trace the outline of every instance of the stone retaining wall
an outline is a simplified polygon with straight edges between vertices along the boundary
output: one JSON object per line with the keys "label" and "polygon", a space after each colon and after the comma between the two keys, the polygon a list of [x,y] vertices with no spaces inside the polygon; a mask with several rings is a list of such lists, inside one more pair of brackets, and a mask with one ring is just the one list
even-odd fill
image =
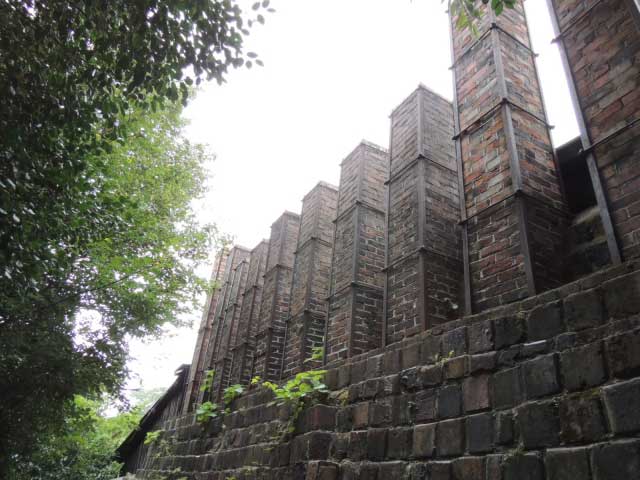
{"label": "stone retaining wall", "polygon": [[332,392],[321,403],[308,407],[299,418],[294,436],[283,443],[279,438],[279,429],[291,415],[288,407],[273,404],[269,391],[253,390],[235,401],[230,415],[202,426],[188,415],[164,423],[166,444],[151,445],[144,470],[138,472],[143,478],[232,479],[375,479],[398,478],[452,480],[616,480],[638,478],[640,460],[640,261],[617,266],[529,299],[441,325],[399,343],[352,358],[328,370],[325,380]]}

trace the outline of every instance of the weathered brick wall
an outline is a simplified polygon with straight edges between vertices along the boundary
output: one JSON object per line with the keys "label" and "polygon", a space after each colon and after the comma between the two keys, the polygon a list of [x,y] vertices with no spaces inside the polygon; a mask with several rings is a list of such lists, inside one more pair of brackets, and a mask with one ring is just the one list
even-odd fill
{"label": "weathered brick wall", "polygon": [[225,267],[229,252],[227,249],[222,249],[216,256],[211,276],[213,287],[212,291],[208,294],[203,312],[203,316],[199,327],[190,370],[183,404],[185,414],[192,409],[193,403],[197,401],[199,389],[203,374],[207,347],[211,336],[213,323],[216,307],[224,280]]}
{"label": "weathered brick wall", "polygon": [[247,286],[243,295],[243,299],[237,326],[232,338],[232,360],[230,380],[230,384],[249,384],[255,346],[255,338],[262,295],[269,243],[267,240],[263,240],[251,251],[248,270]]}
{"label": "weathered brick wall", "polygon": [[321,181],[303,198],[299,238],[295,256],[289,316],[286,331],[286,339],[282,375],[284,379],[301,371],[317,367],[319,363],[309,361],[315,347],[323,347],[329,288],[334,232],[333,221],[336,215],[338,196],[338,188]]}
{"label": "weathered brick wall", "polygon": [[234,402],[231,415],[202,427],[189,416],[167,420],[163,426],[170,447],[147,463],[139,476],[174,475],[190,479],[369,479],[394,478],[453,480],[617,480],[637,478],[640,467],[640,316],[640,261],[606,270],[537,296],[435,327],[396,344],[351,358],[329,370],[325,379],[332,392],[318,404],[307,408],[297,422],[295,434],[284,442],[279,439],[280,430],[291,414],[287,406],[274,405],[268,392],[254,390]]}
{"label": "weathered brick wall", "polygon": [[491,9],[485,9],[477,37],[466,30],[452,29],[452,47],[454,62],[456,153],[459,162],[462,218],[465,280],[465,309],[467,313],[505,304],[560,285],[562,281],[563,230],[567,215],[562,195],[522,2],[518,1],[514,9],[508,9],[496,18]]}
{"label": "weathered brick wall", "polygon": [[[225,318],[230,307],[237,301],[237,291],[234,287],[241,278],[243,269],[238,270],[239,266],[245,263],[249,255],[249,251],[243,247],[234,246],[230,251],[225,263],[225,270],[223,276],[223,280],[218,297],[213,316],[211,330],[204,354],[203,370],[215,369],[221,357],[219,353],[221,335],[224,329]],[[215,397],[220,388],[220,375],[217,380],[216,391],[211,391],[206,394],[198,391],[198,402],[200,402],[205,398]]]}
{"label": "weathered brick wall", "polygon": [[460,236],[457,226],[459,218],[459,194],[453,137],[453,113],[451,103],[420,85],[391,115],[390,177],[389,181],[386,282],[385,343],[393,343],[460,314],[456,307],[461,303],[462,281],[462,266]]}
{"label": "weathered brick wall", "polygon": [[567,0],[548,0],[555,13],[555,26],[566,67],[569,71],[570,88],[574,91],[574,105],[578,111],[583,147],[587,153],[587,160],[592,162],[592,181],[604,190],[599,197],[601,212],[607,223],[610,214],[614,230],[610,247],[613,257],[633,258],[640,256],[640,24],[637,2],[630,0],[585,1]]}
{"label": "weathered brick wall", "polygon": [[258,324],[255,339],[256,343],[251,376],[260,376],[262,379],[276,381],[280,379],[284,349],[286,323],[289,312],[294,260],[300,225],[300,215],[285,211],[272,226],[265,273]]}
{"label": "weathered brick wall", "polygon": [[212,334],[212,353],[210,366],[215,372],[211,391],[206,394],[207,398],[219,399],[224,389],[229,385],[231,369],[231,360],[232,334],[238,321],[243,301],[243,293],[246,287],[249,264],[250,251],[244,247],[234,246],[230,255],[233,260],[227,290],[225,294],[225,303]]}
{"label": "weathered brick wall", "polygon": [[360,354],[379,347],[382,340],[382,303],[383,299],[386,192],[385,181],[388,175],[388,154],[382,147],[363,141],[341,162],[340,190],[335,227],[335,233],[325,348],[326,361],[330,362]]}

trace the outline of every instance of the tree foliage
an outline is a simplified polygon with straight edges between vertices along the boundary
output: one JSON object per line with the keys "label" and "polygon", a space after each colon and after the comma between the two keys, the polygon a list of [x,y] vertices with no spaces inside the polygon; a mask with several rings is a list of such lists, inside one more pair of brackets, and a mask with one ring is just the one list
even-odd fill
{"label": "tree foliage", "polygon": [[38,440],[63,427],[65,415],[77,412],[72,400],[75,394],[117,393],[126,374],[126,340],[128,336],[155,333],[163,322],[176,320],[189,300],[193,300],[204,285],[193,273],[193,265],[208,254],[215,230],[197,225],[189,204],[203,192],[203,164],[210,158],[202,148],[182,140],[179,102],[186,103],[193,85],[205,80],[225,81],[229,69],[260,62],[255,54],[243,51],[243,41],[253,20],[262,23],[269,0],[254,4],[251,12],[243,12],[235,0],[146,0],[140,3],[123,0],[0,0],[0,142],[0,390],[4,400],[0,415],[0,476],[16,458],[25,458]]}
{"label": "tree foliage", "polygon": [[148,405],[140,404],[127,411],[111,416],[104,414],[110,404],[105,399],[93,400],[80,396],[75,396],[71,405],[74,413],[67,417],[63,427],[51,435],[40,438],[37,447],[28,460],[18,462],[10,475],[9,480],[111,480],[119,476],[121,465],[113,459],[115,450],[132,430],[136,428]]}
{"label": "tree foliage", "polygon": [[475,20],[481,17],[484,5],[488,5],[494,11],[496,15],[500,15],[505,8],[514,8],[518,0],[447,0],[449,11],[456,20],[456,27],[460,29],[469,28],[472,32],[477,33],[475,26]]}
{"label": "tree foliage", "polygon": [[[124,0],[79,1],[7,0],[0,3],[0,87],[4,94],[0,109],[0,249],[4,281],[13,285],[7,290],[21,297],[40,292],[61,275],[58,270],[67,268],[74,246],[91,238],[94,228],[80,230],[69,228],[76,217],[90,214],[101,229],[102,216],[91,208],[94,189],[85,170],[87,156],[112,149],[112,141],[126,138],[126,126],[120,118],[132,109],[161,108],[166,99],[187,101],[191,85],[207,78],[224,82],[228,68],[250,65],[255,54],[242,52],[243,36],[247,34],[248,21],[236,1],[157,1],[132,2]],[[254,4],[257,11],[269,3]]]}
{"label": "tree foliage", "polygon": [[[198,224],[190,203],[204,193],[205,163],[212,159],[202,146],[189,143],[181,135],[180,106],[168,105],[156,113],[132,113],[121,120],[127,124],[127,138],[122,142],[113,142],[109,153],[86,156],[83,172],[93,189],[87,210],[71,220],[70,230],[89,232],[82,242],[69,246],[65,254],[71,254],[64,284],[48,297],[31,296],[36,301],[24,317],[16,314],[0,324],[0,390],[5,393],[0,426],[5,451],[25,455],[36,439],[62,420],[62,412],[74,394],[99,395],[102,391],[117,393],[126,375],[127,338],[157,333],[164,322],[177,323],[180,313],[188,309],[207,286],[195,273],[196,264],[206,260],[217,235],[214,226]],[[14,313],[27,306],[16,297]],[[99,229],[89,211],[101,216]]]}

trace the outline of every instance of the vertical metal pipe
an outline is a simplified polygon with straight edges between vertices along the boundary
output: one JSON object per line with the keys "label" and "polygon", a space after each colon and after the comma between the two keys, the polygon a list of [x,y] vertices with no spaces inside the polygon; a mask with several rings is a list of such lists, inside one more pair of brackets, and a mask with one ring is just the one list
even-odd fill
{"label": "vertical metal pipe", "polygon": [[[469,248],[467,224],[466,198],[464,188],[464,173],[462,157],[460,123],[457,89],[456,74],[456,66],[452,67],[453,101],[454,124],[455,134],[455,149],[458,180],[458,185],[460,212],[462,227],[461,231],[463,251],[463,273],[464,309],[465,315],[472,315],[471,285],[469,255]],[[453,19],[449,11],[450,50],[452,63],[457,64],[455,56],[453,41]]]}

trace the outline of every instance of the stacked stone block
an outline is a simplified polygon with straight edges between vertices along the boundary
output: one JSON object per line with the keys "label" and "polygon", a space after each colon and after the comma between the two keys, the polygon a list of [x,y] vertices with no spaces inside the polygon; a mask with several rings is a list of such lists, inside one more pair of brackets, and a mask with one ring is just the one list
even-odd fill
{"label": "stacked stone block", "polygon": [[325,355],[327,363],[367,352],[380,346],[382,338],[382,304],[383,300],[386,193],[385,181],[388,176],[388,152],[381,147],[364,141],[342,161],[335,234],[325,349]]}
{"label": "stacked stone block", "polygon": [[232,333],[237,327],[243,300],[243,293],[246,287],[249,264],[250,251],[244,247],[234,246],[231,252],[232,266],[227,285],[225,289],[224,304],[221,309],[211,338],[211,361],[210,366],[215,372],[212,388],[207,398],[219,399],[223,391],[229,384],[231,369],[231,361]]}
{"label": "stacked stone block", "polygon": [[315,347],[323,347],[327,310],[327,306],[334,237],[333,221],[336,215],[338,192],[336,187],[321,181],[303,198],[299,235],[295,258],[291,294],[290,309],[286,332],[285,353],[283,359],[282,377],[286,378],[302,371],[318,367],[322,363],[311,358]]}
{"label": "stacked stone block", "polygon": [[256,339],[256,344],[251,376],[258,376],[265,380],[276,381],[280,379],[284,349],[286,324],[289,312],[294,260],[300,226],[300,215],[285,211],[272,226],[268,252]]}
{"label": "stacked stone block", "polygon": [[392,343],[458,316],[460,312],[462,285],[462,264],[460,236],[457,226],[459,215],[458,175],[453,142],[453,113],[451,103],[422,85],[391,113],[390,164],[388,207],[384,343]]}
{"label": "stacked stone block", "polygon": [[467,313],[505,304],[560,285],[562,277],[563,228],[566,222],[566,214],[547,123],[522,2],[518,1],[513,9],[507,9],[497,18],[492,9],[484,7],[484,14],[478,24],[479,35],[452,27],[452,45],[454,64],[456,151],[460,176],[461,215],[463,228],[463,259],[465,267],[465,305]]}
{"label": "stacked stone block", "polygon": [[319,403],[306,407],[295,423],[295,432],[284,438],[278,435],[291,416],[291,406],[276,404],[268,391],[254,389],[231,404],[231,413],[202,427],[189,416],[165,421],[162,435],[175,439],[163,453],[151,456],[142,475],[167,474],[179,467],[181,476],[188,478],[245,478],[327,480],[366,478],[469,480],[616,480],[637,478],[640,467],[640,411],[637,400],[640,390],[640,266],[637,262],[611,268],[544,294],[430,329],[402,342],[352,358],[328,369],[325,381],[333,393]]}
{"label": "stacked stone block", "polygon": [[548,0],[565,67],[568,71],[569,85],[578,119],[584,153],[590,172],[608,242],[610,256],[614,263],[640,256],[640,17],[638,2],[632,0],[600,1]]}
{"label": "stacked stone block", "polygon": [[185,413],[191,410],[198,397],[199,388],[202,380],[206,356],[207,347],[211,336],[213,323],[218,302],[225,279],[224,278],[226,263],[229,253],[228,249],[223,249],[217,254],[211,276],[213,287],[206,300],[202,319],[198,331],[197,338],[185,393],[185,399],[183,403]]}
{"label": "stacked stone block", "polygon": [[237,328],[232,333],[232,362],[230,384],[248,384],[250,380],[251,370],[253,362],[253,356],[255,349],[255,338],[257,331],[257,326],[261,303],[269,242],[263,239],[251,252],[249,261],[247,286],[244,292]]}

